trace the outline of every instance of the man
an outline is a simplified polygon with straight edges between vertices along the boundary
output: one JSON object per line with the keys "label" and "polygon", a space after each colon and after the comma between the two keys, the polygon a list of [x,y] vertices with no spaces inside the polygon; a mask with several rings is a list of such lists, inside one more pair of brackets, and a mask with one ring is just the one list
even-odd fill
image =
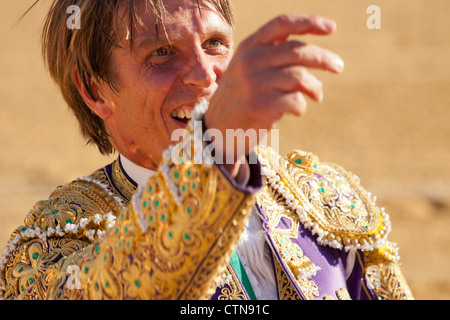
{"label": "man", "polygon": [[[356,178],[337,165],[320,162],[315,155],[298,150],[283,158],[269,148],[257,145],[265,138],[263,134],[245,144],[243,149],[220,141],[230,129],[260,132],[271,129],[282,116],[288,114],[300,116],[306,111],[305,95],[316,101],[322,100],[322,83],[305,69],[312,68],[338,73],[343,70],[343,61],[335,54],[322,48],[287,39],[292,34],[328,35],[336,29],[335,22],[324,17],[292,14],[275,18],[249,37],[233,52],[233,20],[228,0],[170,0],[138,1],[54,0],[43,32],[43,49],[51,75],[60,86],[64,97],[77,116],[83,135],[105,155],[117,150],[119,157],[112,164],[56,189],[47,200],[38,202],[25,219],[25,224],[14,231],[0,263],[3,298],[38,299],[360,299],[413,298],[398,266],[397,247],[386,238],[390,228],[388,215],[378,208]],[[81,7],[81,29],[68,29],[66,10],[71,4]],[[177,148],[171,147],[173,132],[184,129],[185,135]],[[257,148],[258,163],[250,161],[251,152]],[[200,136],[194,121],[201,121]],[[196,161],[200,156],[209,161]],[[223,165],[217,159],[227,159]]]}

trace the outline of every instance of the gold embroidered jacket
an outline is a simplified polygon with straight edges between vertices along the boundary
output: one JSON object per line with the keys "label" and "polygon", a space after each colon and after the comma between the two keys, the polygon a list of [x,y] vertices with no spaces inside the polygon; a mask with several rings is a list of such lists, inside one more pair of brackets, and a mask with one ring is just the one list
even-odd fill
{"label": "gold embroidered jacket", "polygon": [[334,164],[320,163],[314,154],[296,151],[284,158],[267,148],[261,147],[258,152],[264,175],[264,187],[256,194],[240,189],[216,166],[199,165],[181,158],[172,159],[168,154],[155,176],[150,178],[146,186],[138,189],[122,170],[118,159],[113,164],[58,188],[47,200],[38,202],[25,218],[25,224],[14,231],[2,257],[0,282],[2,297],[8,299],[200,299],[213,297],[219,299],[249,299],[251,295],[236,272],[236,266],[229,262],[235,244],[244,227],[249,210],[256,204],[273,257],[279,299],[409,299],[412,295],[398,265],[397,247],[386,239],[390,229],[389,217],[360,185],[357,178]]}

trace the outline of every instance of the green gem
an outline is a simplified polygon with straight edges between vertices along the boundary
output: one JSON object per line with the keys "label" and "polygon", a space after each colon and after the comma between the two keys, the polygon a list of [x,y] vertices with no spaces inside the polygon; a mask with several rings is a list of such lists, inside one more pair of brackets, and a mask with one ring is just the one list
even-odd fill
{"label": "green gem", "polygon": [[122,221],[124,218],[124,214],[122,212],[121,217]]}
{"label": "green gem", "polygon": [[196,184],[194,182],[192,185],[192,189],[195,189],[196,188]]}
{"label": "green gem", "polygon": [[184,185],[182,188],[182,192],[185,192],[186,191],[186,187]]}
{"label": "green gem", "polygon": [[115,230],[116,235],[119,231],[119,229],[117,227]]}
{"label": "green gem", "polygon": [[21,229],[23,230],[21,231],[26,231],[27,229],[27,227],[25,227]]}
{"label": "green gem", "polygon": [[190,240],[190,236],[187,234],[186,233],[184,237],[186,240]]}
{"label": "green gem", "polygon": [[155,207],[158,207],[160,204],[159,200],[156,200],[155,203]]}
{"label": "green gem", "polygon": [[149,219],[150,222],[153,222],[153,218],[154,220],[153,216],[150,216]]}
{"label": "green gem", "polygon": [[173,234],[170,232],[169,231],[168,236],[171,238],[173,238]]}
{"label": "green gem", "polygon": [[122,242],[119,242],[118,247],[121,248],[122,246]]}
{"label": "green gem", "polygon": [[99,246],[96,246],[95,249],[96,252],[100,251],[99,250]]}
{"label": "green gem", "polygon": [[302,161],[301,159],[297,159],[295,162],[299,165],[303,162]]}
{"label": "green gem", "polygon": [[149,186],[148,189],[149,192],[152,192],[153,189],[152,186]]}
{"label": "green gem", "polygon": [[109,285],[109,282],[107,281],[106,280],[105,285],[108,289]]}
{"label": "green gem", "polygon": [[21,287],[21,291],[25,291],[24,287],[22,285]]}
{"label": "green gem", "polygon": [[34,281],[31,277],[29,280],[30,285],[31,284],[35,283],[34,282]]}
{"label": "green gem", "polygon": [[317,169],[317,165],[314,165],[313,168],[316,169]]}
{"label": "green gem", "polygon": [[88,267],[85,267],[84,272],[87,274],[89,270]]}
{"label": "green gem", "polygon": [[179,175],[179,173],[177,172],[174,173],[174,178],[177,179],[178,179]]}
{"label": "green gem", "polygon": [[161,218],[162,221],[166,220],[165,219],[165,215],[162,215]]}
{"label": "green gem", "polygon": [[189,169],[187,172],[188,177],[189,176],[191,175],[191,171]]}
{"label": "green gem", "polygon": [[32,257],[33,259],[37,259],[39,255],[38,253],[33,253]]}
{"label": "green gem", "polygon": [[23,271],[23,267],[21,267],[18,271],[18,272],[22,272]]}
{"label": "green gem", "polygon": [[145,200],[142,204],[144,208],[147,206],[147,202]]}
{"label": "green gem", "polygon": [[180,158],[179,156],[178,161],[180,165],[183,161],[183,158],[181,157]]}
{"label": "green gem", "polygon": [[58,212],[58,210],[55,210],[51,213],[53,214],[57,214]]}
{"label": "green gem", "polygon": [[320,192],[323,193],[325,192],[325,189],[324,188],[320,188]]}
{"label": "green gem", "polygon": [[140,286],[140,282],[137,280],[133,283],[138,287]]}
{"label": "green gem", "polygon": [[364,226],[365,229],[368,229],[368,226]]}
{"label": "green gem", "polygon": [[124,230],[125,232],[126,234],[128,232],[128,228],[126,226]]}
{"label": "green gem", "polygon": [[67,221],[66,219],[66,224],[72,224],[72,222],[69,218]]}
{"label": "green gem", "polygon": [[128,248],[129,248],[131,244],[130,244],[129,240],[126,245],[127,247]]}
{"label": "green gem", "polygon": [[191,208],[189,207],[187,207],[187,210],[186,210],[189,215],[191,212]]}
{"label": "green gem", "polygon": [[355,208],[355,207],[352,203],[350,207],[353,209]]}

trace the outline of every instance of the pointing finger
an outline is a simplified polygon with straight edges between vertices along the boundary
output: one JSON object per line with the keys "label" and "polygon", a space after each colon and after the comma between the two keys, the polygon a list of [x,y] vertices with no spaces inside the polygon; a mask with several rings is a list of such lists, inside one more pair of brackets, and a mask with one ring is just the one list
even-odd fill
{"label": "pointing finger", "polygon": [[286,40],[291,35],[302,35],[306,34],[325,35],[335,32],[336,25],[333,20],[320,16],[314,15],[288,14],[290,15],[282,15],[272,20],[262,27],[254,34],[253,41],[259,44],[275,44]]}
{"label": "pointing finger", "polygon": [[252,70],[258,70],[264,68],[283,67],[297,65],[310,68],[326,70],[335,73],[339,73],[343,71],[344,67],[344,63],[338,55],[326,49],[317,46],[296,41],[288,41],[275,45],[271,45],[263,46],[251,51],[245,55],[245,59]]}

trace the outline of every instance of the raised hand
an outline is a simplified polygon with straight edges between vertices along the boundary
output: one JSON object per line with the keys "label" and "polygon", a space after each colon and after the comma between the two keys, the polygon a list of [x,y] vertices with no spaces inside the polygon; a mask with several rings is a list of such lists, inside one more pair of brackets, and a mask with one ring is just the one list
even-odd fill
{"label": "raised hand", "polygon": [[[335,73],[343,72],[344,63],[338,55],[330,51],[314,45],[288,39],[290,35],[327,35],[335,32],[336,26],[334,21],[321,16],[311,15],[290,14],[280,16],[272,20],[242,42],[236,51],[227,70],[220,80],[218,88],[210,102],[209,108],[205,115],[205,121],[206,127],[220,130],[225,138],[226,129],[241,129],[245,131],[249,129],[271,129],[284,114],[291,114],[299,117],[306,112],[307,106],[305,95],[318,102],[322,101],[323,93],[322,82],[309,72],[307,68],[319,69]],[[245,156],[249,154],[255,145],[249,143],[245,150]],[[227,150],[222,146],[224,154],[236,150]],[[235,154],[235,160],[240,159],[243,155]],[[220,140],[214,143],[220,144]]]}

